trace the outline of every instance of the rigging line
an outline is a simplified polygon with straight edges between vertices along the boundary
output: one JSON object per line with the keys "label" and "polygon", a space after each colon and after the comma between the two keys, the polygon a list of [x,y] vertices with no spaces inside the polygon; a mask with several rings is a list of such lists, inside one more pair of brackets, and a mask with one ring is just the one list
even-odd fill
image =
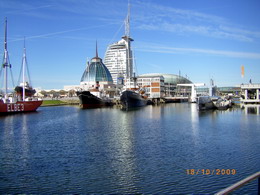
{"label": "rigging line", "polygon": [[137,67],[135,54],[134,50],[132,50],[133,54],[133,57],[132,58],[134,63],[133,66],[134,71],[136,74],[137,75],[138,75],[138,71]]}
{"label": "rigging line", "polygon": [[[12,66],[10,62],[9,55],[7,55],[7,58],[8,66],[7,68],[6,66],[8,72],[8,68],[10,69],[11,79],[13,89],[15,85],[14,82],[12,71],[11,66]],[[8,81],[7,80],[7,82],[8,82]]]}
{"label": "rigging line", "polygon": [[113,41],[118,34],[119,32],[122,28],[125,22],[123,21],[120,27],[114,35],[112,39],[110,40],[109,45],[111,45]]}
{"label": "rigging line", "polygon": [[27,61],[27,58],[25,58],[25,62],[26,66],[27,74],[30,86],[32,87],[33,85],[31,80],[30,73]]}
{"label": "rigging line", "polygon": [[25,36],[24,39],[24,62],[25,64],[23,65],[27,66],[24,68],[26,68],[27,76],[29,78],[27,78],[29,82],[29,85],[32,87],[33,86],[31,81],[30,76],[29,68],[27,58],[26,51],[25,40]]}
{"label": "rigging line", "polygon": [[29,68],[27,58],[26,52],[25,41],[25,36],[24,39],[24,64],[26,67],[27,77],[29,78],[27,78],[29,82],[29,85],[32,87],[33,86],[31,81],[30,76]]}
{"label": "rigging line", "polygon": [[24,57],[23,56],[22,61],[21,65],[22,63],[20,70],[18,81],[17,86],[19,86],[21,82],[22,71],[23,67]]}
{"label": "rigging line", "polygon": [[0,87],[0,95],[2,91],[1,89],[5,87],[2,85],[4,82],[4,78],[2,77],[3,67],[1,67],[0,74],[0,78],[2,78],[0,82],[1,82]]}
{"label": "rigging line", "polygon": [[14,83],[13,74],[11,68],[10,69],[11,78],[13,89],[15,85]]}
{"label": "rigging line", "polygon": [[20,81],[21,79],[22,69],[21,67],[18,79],[17,83],[18,81],[17,85],[18,87],[21,82]]}

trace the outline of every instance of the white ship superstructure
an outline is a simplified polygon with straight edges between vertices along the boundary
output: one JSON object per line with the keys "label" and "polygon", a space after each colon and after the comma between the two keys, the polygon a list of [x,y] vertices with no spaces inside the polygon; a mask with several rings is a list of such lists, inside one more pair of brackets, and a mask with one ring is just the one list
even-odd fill
{"label": "white ship superstructure", "polygon": [[133,40],[130,36],[130,10],[129,8],[128,13],[128,14],[125,21],[125,34],[120,41],[119,41],[108,46],[105,56],[104,61],[104,63],[110,72],[113,80],[114,85],[115,84],[119,84],[119,85],[123,84],[122,82],[128,78],[132,78],[133,76],[133,57],[131,47],[131,41],[134,41]]}

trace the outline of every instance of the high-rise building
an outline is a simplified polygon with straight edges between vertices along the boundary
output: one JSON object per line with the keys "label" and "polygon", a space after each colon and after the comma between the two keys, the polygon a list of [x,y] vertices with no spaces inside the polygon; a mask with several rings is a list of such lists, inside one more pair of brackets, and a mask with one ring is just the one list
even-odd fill
{"label": "high-rise building", "polygon": [[133,40],[130,36],[130,10],[128,7],[128,13],[125,22],[125,34],[120,41],[119,41],[108,46],[105,56],[104,61],[104,63],[110,72],[112,77],[114,85],[115,84],[123,84],[124,81],[133,77],[133,57],[131,47],[131,43]]}

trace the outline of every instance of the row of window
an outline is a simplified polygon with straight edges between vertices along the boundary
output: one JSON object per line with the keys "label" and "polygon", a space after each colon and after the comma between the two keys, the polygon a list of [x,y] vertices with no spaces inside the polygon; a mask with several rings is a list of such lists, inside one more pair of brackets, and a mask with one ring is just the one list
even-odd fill
{"label": "row of window", "polygon": [[141,82],[144,81],[142,82],[153,81],[151,82],[156,81],[158,82],[162,80],[159,78],[139,78],[137,79]]}

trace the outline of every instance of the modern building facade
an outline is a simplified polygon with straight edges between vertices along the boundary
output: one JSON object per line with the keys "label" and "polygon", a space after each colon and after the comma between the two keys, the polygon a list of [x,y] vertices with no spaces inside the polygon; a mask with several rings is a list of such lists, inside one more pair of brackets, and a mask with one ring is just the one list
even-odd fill
{"label": "modern building facade", "polygon": [[249,103],[260,103],[260,84],[254,84],[251,83],[247,84],[242,84],[241,87],[241,93],[242,99],[241,97],[241,102],[246,104]]}
{"label": "modern building facade", "polygon": [[156,98],[165,97],[164,77],[160,75],[152,75],[146,74],[148,75],[144,75],[138,76],[137,80],[137,84],[142,90],[143,88],[146,94],[149,98]]}
{"label": "modern building facade", "polygon": [[192,90],[188,87],[177,87],[177,84],[184,84],[193,83],[189,80],[181,76],[173,74],[152,73],[150,74],[145,74],[138,76],[137,81],[137,85],[141,88],[145,88],[146,94],[151,98],[152,98],[173,97],[178,95],[179,96],[189,96]]}
{"label": "modern building facade", "polygon": [[107,67],[111,74],[114,84],[122,84],[123,80],[127,78],[131,78],[133,73],[133,57],[131,47],[131,41],[133,41],[134,40],[127,36],[123,36],[121,40],[108,46],[105,56],[104,61],[104,63]]}

